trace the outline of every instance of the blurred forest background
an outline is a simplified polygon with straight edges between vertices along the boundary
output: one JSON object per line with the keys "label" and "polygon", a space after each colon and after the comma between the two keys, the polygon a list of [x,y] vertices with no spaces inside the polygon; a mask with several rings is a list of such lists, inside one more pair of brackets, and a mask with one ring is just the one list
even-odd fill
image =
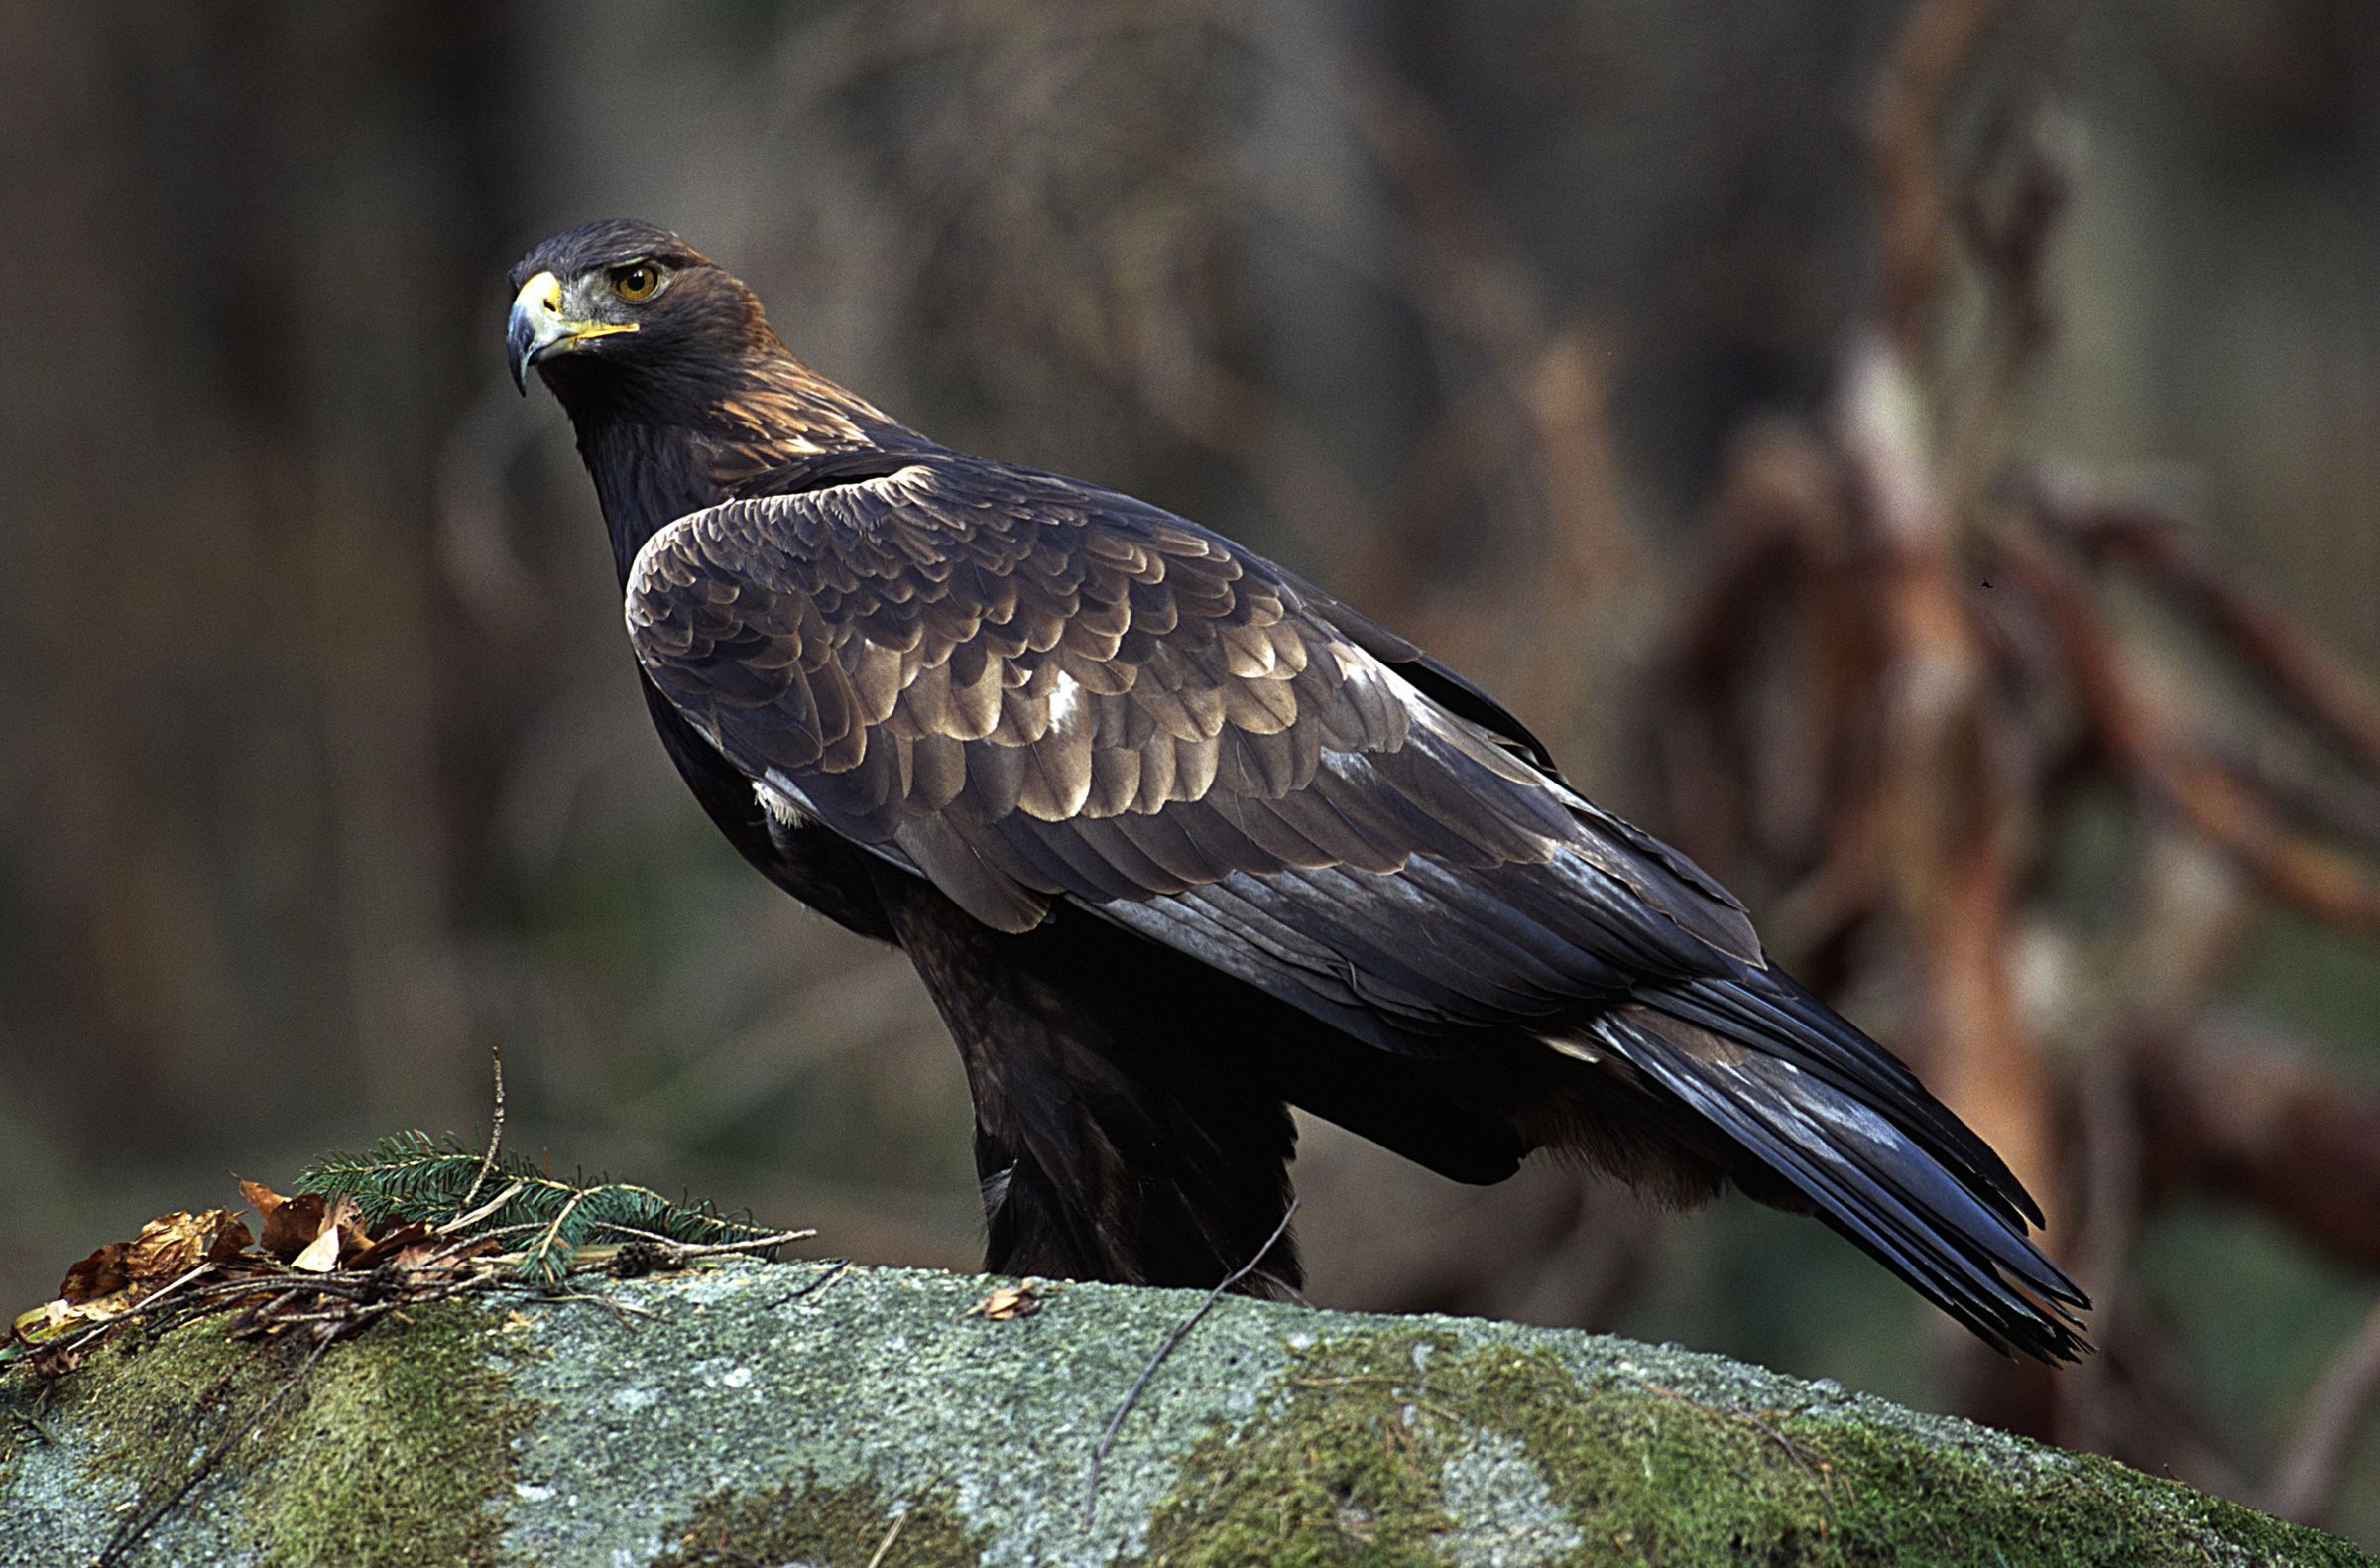
{"label": "blurred forest background", "polygon": [[1901,1051],[2006,1151],[2054,1215],[2049,1242],[2097,1297],[2098,1359],[2053,1380],[1990,1361],[1822,1227],[1734,1204],[1674,1219],[1555,1166],[1491,1190],[1459,1189],[1310,1123],[1297,1171],[1318,1303],[1477,1312],[1678,1339],[2090,1447],[2380,1542],[2380,7],[2358,0],[1714,0],[1696,7],[1562,0],[1142,0],[501,5],[433,4],[0,7],[0,119],[11,273],[0,293],[0,1300],[30,1307],[98,1242],[406,1126],[482,1135],[491,1045],[509,1069],[510,1146],[819,1229],[822,1254],[970,1267],[980,1242],[962,1074],[904,962],[811,919],[733,859],[669,770],[641,710],[592,495],[550,398],[517,399],[503,372],[504,268],[544,234],[602,214],[661,221],[754,283],[798,353],[950,444],[1098,478],[1207,521],[1318,578],[1498,691],[1602,801],[1675,838],[1747,896],[1774,950]]}

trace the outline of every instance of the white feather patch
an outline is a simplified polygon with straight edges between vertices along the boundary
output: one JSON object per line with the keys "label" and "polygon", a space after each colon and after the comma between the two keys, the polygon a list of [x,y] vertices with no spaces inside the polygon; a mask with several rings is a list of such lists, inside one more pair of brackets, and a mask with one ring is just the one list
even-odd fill
{"label": "white feather patch", "polygon": [[755,782],[753,787],[756,800],[768,815],[787,828],[801,828],[815,825],[815,818],[788,793],[765,780]]}
{"label": "white feather patch", "polygon": [[1542,1034],[1537,1037],[1540,1042],[1561,1054],[1591,1065],[1599,1065],[1607,1060],[1607,1052],[1575,1035]]}
{"label": "white feather patch", "polygon": [[1081,709],[1083,695],[1081,685],[1072,677],[1062,671],[1057,674],[1048,699],[1049,725],[1052,730],[1062,730]]}

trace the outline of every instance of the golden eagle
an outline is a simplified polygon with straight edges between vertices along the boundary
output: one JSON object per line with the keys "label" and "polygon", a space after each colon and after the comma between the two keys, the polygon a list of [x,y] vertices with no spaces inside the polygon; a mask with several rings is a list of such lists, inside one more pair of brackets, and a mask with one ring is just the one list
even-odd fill
{"label": "golden eagle", "polygon": [[[715,823],[775,884],[849,928],[904,948],[957,1041],[972,1089],[991,1270],[1176,1285],[1209,1285],[1257,1254],[1286,1212],[1295,1104],[1459,1181],[1496,1182],[1536,1148],[1558,1147],[1681,1203],[1726,1186],[1826,1221],[1990,1344],[2052,1360],[2077,1355],[2082,1293],[2027,1238],[2041,1213],[2003,1162],[1885,1050],[1768,962],[1740,904],[1683,855],[1580,796],[1531,734],[1471,682],[1317,588],[1213,532],[1126,494],[939,446],[794,359],[746,286],[663,229],[606,220],[546,240],[513,269],[508,350],[517,381],[535,367],[567,411],[608,526],[649,707],[668,753]],[[1250,1285],[1277,1294],[1300,1282],[1294,1248],[1278,1246]]]}

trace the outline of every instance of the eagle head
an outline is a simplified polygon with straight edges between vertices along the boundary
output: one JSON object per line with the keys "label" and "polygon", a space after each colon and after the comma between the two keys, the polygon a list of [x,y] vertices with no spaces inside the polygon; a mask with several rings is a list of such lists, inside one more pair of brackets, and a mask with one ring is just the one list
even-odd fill
{"label": "eagle head", "polygon": [[506,281],[514,293],[506,340],[512,377],[525,394],[529,368],[536,366],[559,394],[567,383],[617,381],[625,371],[661,372],[673,362],[716,362],[723,350],[774,344],[755,296],[739,281],[667,230],[635,220],[613,219],[594,222],[544,240],[514,266]]}

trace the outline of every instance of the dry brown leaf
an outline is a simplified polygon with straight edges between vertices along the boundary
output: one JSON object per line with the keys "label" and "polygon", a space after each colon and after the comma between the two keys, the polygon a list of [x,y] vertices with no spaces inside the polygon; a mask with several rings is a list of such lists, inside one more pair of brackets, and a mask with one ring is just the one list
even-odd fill
{"label": "dry brown leaf", "polygon": [[[474,1260],[501,1250],[495,1242],[448,1243],[425,1223],[393,1218],[371,1226],[350,1196],[284,1195],[257,1181],[241,1180],[241,1195],[261,1221],[261,1243],[233,1210],[176,1211],[151,1219],[133,1240],[104,1245],[71,1266],[57,1298],[14,1318],[0,1340],[32,1351],[24,1363],[44,1377],[68,1371],[100,1338],[80,1331],[111,1322],[166,1298],[169,1288],[217,1268],[237,1274],[271,1273],[277,1265],[317,1276],[343,1268],[382,1268],[402,1276],[387,1280],[392,1291],[427,1299],[455,1288],[485,1266]],[[254,1308],[242,1320],[255,1328]],[[277,1330],[266,1320],[262,1332]]]}
{"label": "dry brown leaf", "polygon": [[265,1184],[242,1178],[238,1183],[244,1199],[261,1221],[269,1221],[276,1210],[289,1199]]}
{"label": "dry brown leaf", "polygon": [[251,1242],[245,1226],[227,1209],[212,1209],[199,1214],[178,1211],[151,1219],[131,1245],[124,1262],[132,1286],[155,1289],[208,1262],[223,1262],[244,1250]]}
{"label": "dry brown leaf", "polygon": [[126,1253],[125,1267],[135,1283],[169,1280],[187,1270],[201,1258],[211,1237],[211,1227],[188,1211],[174,1211],[149,1220],[142,1228]]}
{"label": "dry brown leaf", "polygon": [[462,1243],[438,1239],[433,1235],[425,1240],[404,1246],[392,1259],[393,1266],[404,1268],[424,1268],[433,1266],[442,1271],[460,1273],[475,1261],[503,1255],[505,1245],[496,1239],[483,1237]]}
{"label": "dry brown leaf", "polygon": [[306,1193],[283,1200],[265,1219],[262,1245],[267,1254],[289,1263],[312,1245],[323,1232],[327,1215],[327,1203],[320,1194]]}
{"label": "dry brown leaf", "polygon": [[336,1229],[340,1237],[339,1253],[351,1260],[370,1246],[373,1240],[363,1219],[360,1208],[350,1195],[338,1194],[332,1199],[325,1221],[325,1229]]}
{"label": "dry brown leaf", "polygon": [[125,1266],[125,1259],[131,1249],[131,1243],[115,1242],[101,1247],[68,1268],[59,1294],[68,1303],[78,1303],[113,1294],[124,1289],[130,1283],[130,1274]]}
{"label": "dry brown leaf", "polygon": [[336,1226],[326,1224],[315,1238],[288,1262],[293,1269],[310,1272],[329,1272],[338,1266],[341,1233]]}
{"label": "dry brown leaf", "polygon": [[258,1262],[253,1252],[255,1241],[246,1224],[228,1210],[218,1210],[222,1223],[206,1253],[207,1262],[225,1264],[244,1260],[251,1263]]}
{"label": "dry brown leaf", "polygon": [[205,1265],[238,1262],[253,1243],[246,1227],[227,1209],[198,1212],[177,1211],[150,1219],[133,1241],[107,1244],[69,1267],[56,1299],[15,1319],[15,1335],[28,1341],[56,1336],[65,1330],[114,1318]]}
{"label": "dry brown leaf", "polygon": [[992,1321],[1008,1321],[1032,1315],[1042,1309],[1046,1299],[1039,1293],[1037,1281],[1028,1280],[1019,1284],[997,1287],[971,1309],[969,1315],[979,1314]]}
{"label": "dry brown leaf", "polygon": [[419,1221],[404,1221],[359,1244],[342,1231],[342,1250],[352,1249],[346,1258],[346,1267],[367,1269],[392,1259],[399,1266],[407,1266],[407,1254],[417,1251],[425,1257],[430,1249],[416,1247],[431,1237],[431,1227]]}

